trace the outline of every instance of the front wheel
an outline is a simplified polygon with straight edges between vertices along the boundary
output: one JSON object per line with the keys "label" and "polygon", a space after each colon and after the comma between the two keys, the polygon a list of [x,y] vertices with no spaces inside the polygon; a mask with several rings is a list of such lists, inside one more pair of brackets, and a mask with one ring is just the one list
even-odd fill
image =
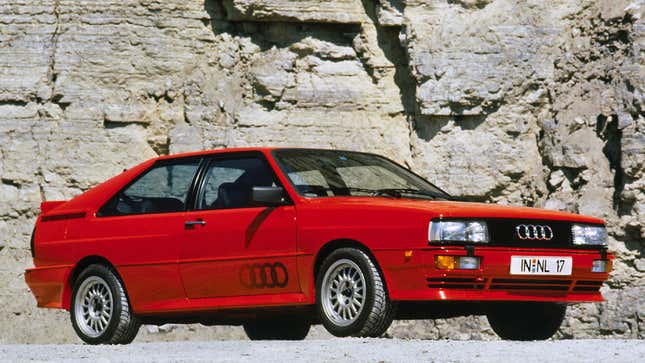
{"label": "front wheel", "polygon": [[89,266],[81,272],[74,284],[70,312],[73,327],[79,337],[88,344],[129,344],[136,336],[141,325],[133,314],[123,286],[116,274],[109,268],[103,265],[96,264]]}
{"label": "front wheel", "polygon": [[497,335],[501,338],[507,340],[517,340],[521,341],[538,340],[545,340],[550,338],[556,333],[564,319],[566,311],[566,304],[552,303],[500,303],[490,308],[487,317],[490,325]]}
{"label": "front wheel", "polygon": [[264,320],[260,321],[248,322],[243,325],[244,330],[250,340],[302,340],[306,338],[310,329],[310,325],[308,322],[297,320]]}
{"label": "front wheel", "polygon": [[374,262],[365,252],[352,248],[341,248],[334,251],[323,261],[316,280],[317,301],[316,305],[320,319],[325,327],[331,334],[341,337],[348,336],[371,337],[378,337],[385,333],[393,321],[395,306],[390,300],[381,274]]}

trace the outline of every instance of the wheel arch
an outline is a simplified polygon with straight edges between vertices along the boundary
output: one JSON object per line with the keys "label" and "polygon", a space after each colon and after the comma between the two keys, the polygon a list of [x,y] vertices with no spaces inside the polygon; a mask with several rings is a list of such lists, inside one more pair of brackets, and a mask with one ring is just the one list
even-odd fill
{"label": "wheel arch", "polygon": [[76,263],[70,272],[65,287],[62,298],[62,304],[64,309],[68,310],[71,308],[72,292],[73,287],[76,280],[82,271],[89,266],[95,264],[101,264],[111,269],[123,285],[127,296],[127,288],[126,288],[123,280],[114,265],[105,257],[97,255],[91,255],[83,258]]}
{"label": "wheel arch", "polygon": [[313,271],[313,275],[314,287],[321,266],[326,257],[330,255],[334,251],[341,248],[354,248],[360,250],[366,254],[371,258],[379,272],[380,272],[384,282],[386,291],[389,295],[390,286],[388,277],[375,255],[367,246],[358,240],[345,238],[332,240],[324,244],[319,250],[314,260]]}

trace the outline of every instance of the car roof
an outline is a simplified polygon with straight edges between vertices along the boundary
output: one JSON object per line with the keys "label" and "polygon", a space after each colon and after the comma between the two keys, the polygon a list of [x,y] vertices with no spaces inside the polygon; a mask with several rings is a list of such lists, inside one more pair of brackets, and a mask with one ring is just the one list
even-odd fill
{"label": "car roof", "polygon": [[336,149],[312,148],[284,147],[246,147],[242,148],[234,148],[218,149],[189,152],[167,155],[160,156],[154,159],[160,160],[171,159],[195,156],[232,153],[243,152],[269,152],[275,150],[292,150],[315,151],[328,151],[347,152],[364,153],[364,152],[348,150]]}
{"label": "car roof", "polygon": [[218,149],[189,152],[174,154],[160,156],[156,159],[160,160],[197,156],[226,153],[245,152],[256,151],[260,152],[269,151],[275,149],[270,147],[247,147],[245,148],[236,148]]}

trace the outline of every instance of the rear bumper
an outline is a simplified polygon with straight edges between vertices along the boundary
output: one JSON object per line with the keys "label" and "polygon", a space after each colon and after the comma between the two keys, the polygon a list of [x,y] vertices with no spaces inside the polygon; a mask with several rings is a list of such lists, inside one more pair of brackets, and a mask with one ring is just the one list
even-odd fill
{"label": "rear bumper", "polygon": [[47,266],[28,269],[25,272],[25,280],[36,300],[38,307],[51,308],[63,308],[67,309],[69,307],[67,283],[72,266]]}
{"label": "rear bumper", "polygon": [[[599,289],[609,276],[609,272],[595,273],[591,271],[593,260],[602,259],[601,253],[596,250],[490,247],[476,247],[473,255],[482,259],[479,270],[440,270],[435,267],[435,255],[467,256],[467,250],[461,246],[436,246],[412,251],[412,255],[406,257],[404,250],[375,251],[375,254],[384,271],[391,299],[402,301],[529,301],[552,302],[587,302],[604,301]],[[573,263],[571,276],[554,276],[510,275],[510,257],[519,255],[542,256],[571,256]],[[613,260],[613,255],[607,254],[607,260]]]}

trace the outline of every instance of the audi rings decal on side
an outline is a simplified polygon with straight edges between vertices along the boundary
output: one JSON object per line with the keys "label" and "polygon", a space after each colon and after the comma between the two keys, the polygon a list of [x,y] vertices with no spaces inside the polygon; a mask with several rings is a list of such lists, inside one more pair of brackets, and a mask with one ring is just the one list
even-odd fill
{"label": "audi rings decal on side", "polygon": [[282,288],[287,286],[288,282],[288,273],[284,264],[280,262],[273,263],[260,263],[245,265],[240,269],[240,281],[243,286],[250,289],[273,288]]}
{"label": "audi rings decal on side", "polygon": [[550,226],[546,225],[533,225],[521,224],[515,227],[517,236],[522,240],[550,240],[554,237],[554,233]]}

